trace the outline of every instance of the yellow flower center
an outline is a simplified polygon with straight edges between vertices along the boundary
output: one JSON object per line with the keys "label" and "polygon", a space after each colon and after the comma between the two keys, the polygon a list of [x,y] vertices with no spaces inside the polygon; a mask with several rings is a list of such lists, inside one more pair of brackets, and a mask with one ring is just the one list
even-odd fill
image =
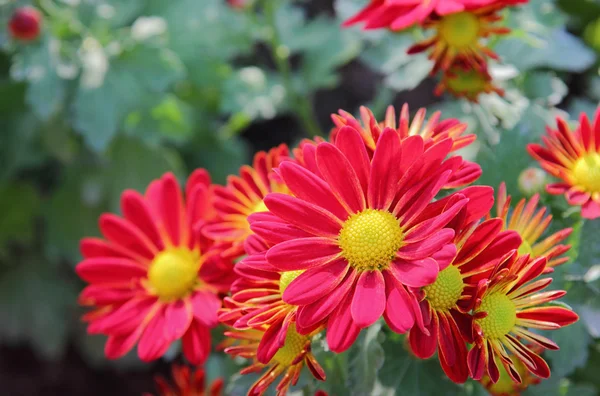
{"label": "yellow flower center", "polygon": [[386,211],[371,209],[367,209],[361,212],[351,215],[345,222],[339,234],[338,242],[344,258],[355,268],[360,271],[382,270],[388,267],[398,250],[402,246],[403,234],[398,221],[394,215]]}
{"label": "yellow flower center", "polygon": [[171,248],[160,253],[155,257],[150,266],[148,273],[148,277],[150,284],[157,295],[164,300],[171,300],[178,299],[183,297],[192,290],[198,279],[199,259],[198,253],[185,248]]}
{"label": "yellow flower center", "polygon": [[525,240],[524,239],[518,249],[518,254],[521,255],[529,254],[531,257],[535,257],[533,255],[533,251],[532,247],[528,241]]}
{"label": "yellow flower center", "polygon": [[509,297],[501,293],[493,293],[484,297],[478,311],[482,311],[487,312],[487,317],[478,320],[483,331],[484,337],[488,339],[497,339],[502,337],[509,333],[513,328],[516,322],[516,307]]}
{"label": "yellow flower center", "polygon": [[279,282],[280,293],[282,294],[292,281],[297,278],[300,274],[304,272],[303,270],[297,270],[295,271],[291,271],[283,272],[280,277],[280,284]]}
{"label": "yellow flower center", "polygon": [[264,200],[261,200],[254,208],[252,211],[252,213],[263,212],[267,212],[268,210],[267,206],[265,205]]}
{"label": "yellow flower center", "polygon": [[600,192],[600,153],[591,153],[580,158],[576,163],[573,169],[573,176],[577,184],[584,188],[588,192]]}
{"label": "yellow flower center", "polygon": [[455,306],[463,291],[464,285],[462,276],[458,268],[451,265],[438,274],[436,281],[432,284],[423,288],[426,294],[426,298],[434,310],[443,311],[447,311]]}
{"label": "yellow flower center", "polygon": [[476,44],[479,37],[480,29],[480,21],[478,17],[472,13],[468,12],[461,12],[448,15],[443,17],[439,24],[438,33],[442,40],[452,47],[459,48],[459,49],[469,47]]}
{"label": "yellow flower center", "polygon": [[298,333],[294,324],[291,324],[286,335],[284,346],[278,350],[271,360],[285,367],[289,367],[297,357],[304,350],[309,339],[309,337],[298,334]]}
{"label": "yellow flower center", "polygon": [[453,75],[447,78],[446,82],[448,89],[452,92],[469,96],[485,92],[488,82],[485,76],[475,70],[470,70],[466,71],[462,69],[453,68],[452,71]]}

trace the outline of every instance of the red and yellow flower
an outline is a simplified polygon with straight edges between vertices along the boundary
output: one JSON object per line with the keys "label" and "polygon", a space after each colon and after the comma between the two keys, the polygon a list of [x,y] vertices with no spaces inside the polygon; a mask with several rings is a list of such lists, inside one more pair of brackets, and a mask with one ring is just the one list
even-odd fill
{"label": "red and yellow flower", "polygon": [[204,234],[211,239],[224,243],[227,247],[222,254],[226,257],[238,258],[244,254],[244,243],[248,236],[252,234],[248,221],[248,216],[254,213],[267,211],[264,201],[265,196],[270,192],[286,193],[287,189],[273,171],[283,160],[289,156],[289,151],[287,146],[283,144],[266,152],[258,152],[254,157],[253,166],[244,165],[240,169],[239,176],[229,175],[226,187],[215,186],[215,207],[217,211],[217,218],[204,228]]}
{"label": "red and yellow flower", "polygon": [[[288,285],[299,275],[301,271],[278,272],[265,258],[267,247],[263,241],[263,247],[260,252],[252,254],[245,258],[236,265],[235,272],[240,276],[232,285],[232,296],[225,299],[226,307],[220,314],[220,321],[238,330],[255,329],[265,329],[257,349],[257,360],[266,365],[284,345],[290,326],[294,326],[298,307],[284,302],[282,296]],[[313,333],[323,327],[320,323],[310,329],[302,329],[303,334]],[[311,236],[299,230],[293,230],[297,236]],[[275,232],[282,231],[285,226],[281,224],[280,230],[271,230]],[[261,241],[254,241],[255,246]]]}
{"label": "red and yellow flower", "polygon": [[198,170],[189,177],[184,195],[174,175],[169,173],[151,183],[143,196],[132,190],[125,191],[121,199],[122,217],[111,214],[101,215],[99,223],[104,238],[85,238],[81,244],[81,252],[84,258],[76,267],[77,275],[90,284],[82,292],[79,300],[82,305],[93,307],[93,311],[85,315],[84,320],[89,321],[88,332],[92,334],[104,334],[108,336],[105,351],[107,357],[113,359],[123,356],[137,343],[139,357],[146,362],[161,357],[174,341],[181,339],[184,354],[191,363],[201,364],[210,353],[210,328],[217,326],[217,312],[221,305],[220,293],[227,292],[233,279],[232,263],[224,260],[212,249],[213,243],[202,236],[201,229],[212,212],[210,179],[206,171]]}
{"label": "red and yellow flower", "polygon": [[[201,367],[194,370],[187,366],[178,364],[173,364],[171,368],[172,372],[172,376],[173,384],[160,375],[155,377],[155,380],[158,391],[158,396],[222,396],[223,388],[223,380],[219,378],[212,383],[209,389],[206,389],[205,376],[205,372]],[[153,396],[149,393],[144,396]]]}
{"label": "red and yellow flower", "polygon": [[[504,255],[517,248],[521,242],[518,234],[512,231],[502,231],[502,219],[491,219],[479,224],[479,219],[485,214],[478,210],[456,225],[455,248],[446,253],[454,259],[441,269],[435,282],[423,288],[424,297],[420,304],[429,335],[418,327],[413,327],[409,334],[409,345],[416,356],[423,359],[430,358],[438,349],[438,355],[442,368],[451,380],[458,383],[464,383],[469,375],[467,364],[467,351],[466,342],[472,342],[470,309],[478,280],[485,276]],[[490,207],[493,202],[493,189],[484,187],[465,188],[465,193],[470,199],[469,205],[475,204],[476,209]]]}
{"label": "red and yellow flower", "polygon": [[262,329],[232,330],[228,331],[224,334],[230,338],[229,346],[225,348],[225,352],[234,357],[240,357],[252,360],[252,364],[240,371],[241,374],[257,373],[264,371],[260,378],[249,388],[248,395],[256,396],[263,395],[270,386],[276,381],[278,377],[283,376],[276,386],[277,396],[285,396],[289,387],[296,384],[305,365],[315,378],[321,381],[326,380],[326,374],[315,358],[311,351],[311,341],[315,334],[302,335],[297,332],[294,323],[287,330],[283,347],[278,350],[267,364],[260,362],[257,357],[259,345],[264,336],[265,331],[269,331],[266,325]]}
{"label": "red and yellow flower", "polygon": [[565,120],[557,117],[557,129],[548,128],[546,136],[542,137],[545,146],[534,144],[528,145],[528,151],[539,162],[541,167],[553,176],[562,180],[562,182],[547,185],[546,190],[551,194],[559,195],[564,194],[569,204],[576,206],[582,206],[582,217],[592,219],[600,217],[600,108],[599,106],[592,124],[586,114],[581,115],[579,124],[576,130],[572,131]]}
{"label": "red and yellow flower", "polygon": [[[443,140],[449,139],[453,141],[451,152],[455,151],[468,146],[475,141],[477,135],[471,134],[464,135],[468,126],[456,119],[450,119],[440,120],[441,112],[436,112],[425,122],[426,112],[424,108],[419,109],[411,121],[408,104],[404,104],[397,122],[394,106],[388,106],[384,121],[378,122],[372,112],[366,107],[360,107],[361,121],[357,120],[350,114],[342,110],[337,114],[332,115],[332,119],[336,127],[331,132],[331,142],[335,142],[340,129],[348,126],[353,128],[359,132],[367,149],[368,155],[372,158],[378,141],[384,129],[389,128],[394,129],[403,140],[411,136],[422,136],[426,149]],[[476,180],[481,174],[481,168],[477,164],[464,160],[460,170],[451,177],[445,188],[455,188],[469,184]],[[310,171],[316,171],[314,165]],[[313,152],[315,147],[309,147]]]}
{"label": "red and yellow flower", "polygon": [[[523,363],[519,360],[514,361],[514,365],[521,378],[521,382],[517,383],[512,379],[498,358],[496,358],[496,365],[500,371],[500,375],[497,382],[492,382],[489,376],[485,375],[479,382],[486,388],[490,395],[495,396],[520,396],[523,391],[533,385],[539,384],[541,380],[529,372]],[[531,349],[536,353],[539,354],[544,350],[536,345],[531,345],[527,347]]]}
{"label": "red and yellow flower", "polygon": [[437,85],[434,93],[439,96],[447,91],[456,97],[464,98],[472,102],[478,102],[479,95],[484,94],[496,93],[501,96],[504,95],[504,91],[494,85],[493,80],[487,69],[487,64],[484,63],[475,68],[464,62],[460,57],[443,73],[440,83]]}
{"label": "red and yellow flower", "polygon": [[459,157],[446,158],[453,146],[452,138],[445,139],[426,148],[422,136],[414,136],[401,140],[397,131],[390,128],[384,129],[370,158],[360,133],[352,127],[343,127],[338,133],[334,144],[326,142],[317,144],[312,161],[318,168],[320,176],[295,163],[287,161],[280,164],[279,173],[292,195],[271,193],[264,199],[270,214],[257,214],[250,217],[252,231],[273,245],[266,254],[267,262],[280,272],[303,271],[284,290],[283,299],[286,303],[300,306],[296,318],[300,332],[326,320],[328,346],[335,352],[344,351],[354,342],[361,328],[368,327],[383,315],[391,328],[398,332],[406,332],[415,322],[423,326],[417,298],[409,288],[419,288],[434,283],[440,268],[450,257],[434,257],[437,252],[451,249],[455,230],[445,227],[468,201],[463,194],[454,194],[441,213],[431,214],[436,205],[430,203],[463,162]]}
{"label": "red and yellow flower", "polygon": [[395,31],[402,30],[416,24],[422,24],[432,17],[440,17],[472,10],[488,6],[504,7],[510,5],[527,2],[529,0],[371,0],[369,4],[355,16],[344,22],[344,26],[349,26],[358,23],[364,23],[366,29],[388,28]]}
{"label": "red and yellow flower", "polygon": [[539,355],[522,343],[526,342],[547,349],[555,350],[559,347],[551,340],[529,330],[530,328],[546,330],[554,330],[578,321],[578,315],[563,306],[548,306],[543,304],[556,300],[566,294],[565,290],[540,292],[551,283],[552,278],[535,279],[544,272],[547,260],[545,256],[531,261],[527,255],[520,256],[514,251],[497,264],[487,280],[481,280],[477,287],[473,312],[473,334],[476,342],[468,354],[468,364],[470,373],[473,379],[480,380],[486,373],[495,384],[501,376],[495,358],[499,359],[511,378],[516,382],[523,382],[515,364],[516,359],[521,361],[528,371],[541,378],[547,378],[551,375],[548,365]]}
{"label": "red and yellow flower", "polygon": [[510,195],[507,195],[505,183],[502,183],[499,188],[496,203],[496,216],[502,218],[504,223],[504,228],[518,232],[522,239],[522,242],[518,250],[520,254],[528,254],[532,260],[541,257],[546,257],[548,261],[546,271],[551,268],[555,267],[568,261],[568,257],[560,257],[570,249],[570,245],[565,245],[559,243],[565,239],[572,233],[572,228],[567,228],[559,231],[541,240],[540,239],[551,223],[552,215],[546,215],[546,207],[538,209],[540,194],[535,194],[528,202],[524,199],[520,200],[512,212],[513,213],[509,215],[511,199]]}
{"label": "red and yellow flower", "polygon": [[496,5],[474,8],[441,16],[434,15],[423,24],[425,28],[434,30],[435,34],[409,48],[408,53],[413,54],[429,51],[429,58],[435,62],[431,73],[435,74],[438,70],[448,70],[458,58],[472,70],[478,72],[483,72],[486,62],[486,58],[498,59],[498,57],[490,48],[485,45],[485,39],[492,35],[503,35],[511,31],[507,28],[495,24],[502,19],[498,14],[500,7]]}

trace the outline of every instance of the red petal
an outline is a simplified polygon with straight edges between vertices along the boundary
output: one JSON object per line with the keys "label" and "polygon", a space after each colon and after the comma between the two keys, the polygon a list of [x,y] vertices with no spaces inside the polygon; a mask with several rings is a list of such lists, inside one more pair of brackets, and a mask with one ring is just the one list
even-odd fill
{"label": "red petal", "polygon": [[308,202],[284,194],[274,193],[270,193],[264,200],[266,205],[273,214],[286,221],[314,235],[326,237],[337,238],[339,232],[343,225],[341,221],[332,214],[321,208]]}
{"label": "red petal", "polygon": [[198,322],[194,320],[191,324],[182,341],[183,352],[188,361],[194,365],[202,365],[210,353],[211,338],[209,329]]}
{"label": "red petal", "polygon": [[194,318],[204,326],[210,328],[215,327],[218,323],[217,313],[221,305],[221,300],[213,293],[206,291],[197,291],[192,295],[191,300],[192,309]]}
{"label": "red petal", "polygon": [[349,127],[341,127],[338,133],[335,144],[348,160],[351,164],[357,176],[363,191],[367,192],[370,172],[370,162],[369,157],[362,139],[356,129]]}
{"label": "red petal", "polygon": [[422,287],[432,284],[436,279],[439,272],[439,267],[436,261],[430,258],[421,260],[407,261],[397,259],[393,262],[389,269],[392,275],[402,284],[413,287]]}
{"label": "red petal", "polygon": [[352,294],[348,293],[336,311],[330,318],[327,325],[327,331],[326,336],[329,348],[336,353],[340,353],[346,350],[354,343],[360,332],[360,328],[354,324],[350,310]]}
{"label": "red petal", "polygon": [[365,198],[358,178],[350,162],[338,148],[329,143],[320,143],[317,148],[317,163],[323,176],[340,202],[348,211],[348,213],[356,213],[362,211],[365,207]]}
{"label": "red petal", "polygon": [[368,190],[368,199],[369,207],[384,210],[388,210],[398,190],[398,185],[401,176],[400,171],[400,167],[393,165],[401,160],[401,149],[400,138],[397,132],[390,128],[386,128],[383,132],[378,141],[373,157],[371,166],[372,166]]}
{"label": "red petal", "polygon": [[276,245],[269,250],[266,257],[270,264],[282,271],[304,270],[321,266],[337,258],[341,253],[340,249],[334,241],[324,238],[315,237],[313,238],[305,238],[294,240],[290,240]]}
{"label": "red petal", "polygon": [[76,273],[85,281],[91,283],[103,283],[107,284],[130,281],[141,278],[146,276],[147,270],[144,266],[132,260],[119,258],[110,258],[93,258],[84,260],[76,266]]}
{"label": "red petal", "polygon": [[161,308],[152,318],[148,324],[141,337],[138,346],[138,355],[142,361],[149,362],[158,359],[166,352],[170,345],[171,341],[166,336],[165,331],[166,325],[164,312]]}
{"label": "red petal", "polygon": [[166,306],[164,314],[165,318],[165,335],[169,341],[174,341],[180,339],[188,329],[193,317],[192,310],[192,306],[189,300],[180,300],[171,303]]}
{"label": "red petal", "polygon": [[384,311],[386,306],[385,285],[384,277],[380,271],[364,271],[359,277],[352,300],[351,311],[354,322],[357,326],[362,328],[370,326],[380,318]]}
{"label": "red petal", "polygon": [[305,271],[290,283],[283,293],[283,299],[286,303],[296,305],[306,305],[312,303],[330,293],[341,283],[350,267],[344,259],[339,259],[325,265]]}

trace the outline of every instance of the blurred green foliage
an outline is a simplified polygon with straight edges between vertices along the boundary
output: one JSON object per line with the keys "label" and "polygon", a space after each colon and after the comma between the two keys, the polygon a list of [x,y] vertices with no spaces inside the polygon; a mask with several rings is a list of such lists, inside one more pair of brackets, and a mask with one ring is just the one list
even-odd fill
{"label": "blurred green foliage", "polygon": [[[283,115],[291,115],[306,134],[325,133],[332,125],[318,125],[314,116],[336,112],[337,108],[314,108],[316,92],[351,89],[356,81],[341,76],[340,68],[350,63],[372,70],[377,93],[370,103],[378,117],[397,93],[418,88],[427,77],[431,62],[424,55],[408,56],[405,52],[421,32],[395,33],[340,28],[340,22],[366,4],[364,0],[335,0],[335,16],[325,12],[309,17],[305,7],[319,8],[319,1],[261,0],[264,12],[257,13],[257,0],[244,9],[231,9],[224,0],[41,0],[37,1],[7,0],[0,3],[0,198],[0,342],[8,344],[28,343],[42,358],[60,359],[69,343],[77,345],[90,364],[103,360],[101,338],[84,336],[75,297],[82,286],[71,270],[79,259],[78,243],[81,237],[97,235],[97,218],[103,211],[119,211],[119,194],[128,187],[142,192],[148,182],[169,170],[183,178],[195,167],[206,167],[218,183],[250,160],[249,142],[240,137],[249,126],[262,125],[260,140],[277,141],[281,131],[268,128],[268,121]],[[442,111],[444,118],[455,117],[469,123],[470,130],[479,135],[478,143],[461,154],[480,163],[484,173],[479,183],[496,186],[504,180],[515,200],[523,196],[516,179],[522,170],[535,164],[525,151],[525,144],[539,139],[546,125],[553,125],[556,115],[577,117],[580,111],[591,113],[600,100],[600,2],[596,0],[531,0],[529,4],[505,13],[511,35],[493,44],[503,63],[491,65],[493,75],[506,93],[505,97],[483,96],[478,104],[447,98],[429,106]],[[600,364],[600,224],[588,222],[571,237],[575,261],[555,272],[555,282],[570,290],[566,301],[580,313],[582,321],[553,335],[563,350],[546,354],[554,372],[553,378],[527,391],[527,395],[594,395],[599,389],[597,370]],[[436,361],[418,361],[409,356],[402,337],[373,327],[364,333],[356,347],[336,357],[318,353],[330,377],[320,388],[339,395],[352,388],[352,394],[436,395],[441,394],[472,395],[484,394],[478,383],[456,386],[445,379]],[[42,36],[36,42],[22,43],[11,39],[5,27],[15,8],[32,3],[44,13]],[[555,227],[572,226],[578,220],[564,213],[559,201],[543,197],[555,215]],[[216,355],[208,363],[210,375],[232,376],[236,365]],[[231,380],[230,389],[242,389],[249,379]]]}

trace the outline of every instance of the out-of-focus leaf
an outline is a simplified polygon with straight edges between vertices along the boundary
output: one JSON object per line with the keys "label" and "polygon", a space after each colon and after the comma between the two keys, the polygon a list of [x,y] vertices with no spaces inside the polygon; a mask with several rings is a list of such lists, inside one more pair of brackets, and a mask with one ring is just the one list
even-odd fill
{"label": "out-of-focus leaf", "polygon": [[561,102],[568,92],[568,88],[563,81],[556,77],[555,73],[549,72],[536,72],[532,73],[528,73],[525,77],[524,85],[523,87],[525,95],[529,98],[536,100],[541,100],[550,104],[555,105]]}
{"label": "out-of-focus leaf", "polygon": [[569,114],[570,114],[572,119],[578,119],[579,115],[583,113],[587,114],[591,121],[592,120],[596,111],[598,104],[591,101],[585,98],[574,98],[570,103],[568,109]]}
{"label": "out-of-focus leaf", "polygon": [[384,351],[379,340],[382,335],[380,332],[382,324],[378,322],[373,325],[361,333],[355,345],[349,351],[349,362],[348,389],[351,395],[365,395],[372,394],[376,384],[378,371],[380,370],[384,362]]}
{"label": "out-of-focus leaf", "polygon": [[548,67],[558,70],[580,72],[590,67],[595,59],[594,52],[588,48],[579,38],[569,33],[564,29],[565,15],[551,2],[544,0],[534,0],[514,9],[507,20],[507,24],[513,31],[512,36],[502,40],[493,48],[502,57],[504,62],[516,66],[519,70],[524,71],[539,67]]}
{"label": "out-of-focus leaf", "polygon": [[31,185],[21,184],[8,184],[10,185],[0,186],[0,207],[4,208],[2,216],[0,216],[0,252],[1,254],[5,244],[10,241],[17,241],[27,243],[31,241],[34,230],[34,220],[39,213],[40,201],[38,194]]}
{"label": "out-of-focus leaf", "polygon": [[552,332],[549,337],[560,346],[560,350],[556,351],[548,351],[545,355],[551,364],[552,374],[558,377],[563,377],[572,373],[576,368],[584,366],[588,357],[588,346],[591,340],[589,335],[583,323],[579,321],[576,323]]}
{"label": "out-of-focus leaf", "polygon": [[139,44],[132,50],[123,54],[112,62],[108,72],[99,86],[95,84],[91,87],[80,84],[75,100],[74,106],[75,114],[73,122],[74,126],[84,137],[89,147],[96,151],[104,151],[118,131],[122,121],[127,114],[141,105],[148,95],[156,95],[166,90],[175,81],[181,77],[183,72],[181,65],[171,52],[143,44]]}
{"label": "out-of-focus leaf", "polygon": [[66,93],[65,84],[64,80],[57,74],[57,67],[59,67],[60,61],[58,54],[60,50],[60,41],[47,38],[36,45],[26,47],[16,55],[11,72],[13,78],[20,81],[26,81],[28,84],[26,97],[26,101],[31,107],[36,116],[43,120],[47,119],[62,108]]}
{"label": "out-of-focus leaf", "polygon": [[372,68],[381,72],[386,76],[384,81],[386,85],[398,91],[413,89],[419,85],[429,74],[433,65],[425,54],[409,55],[407,53],[408,48],[414,44],[414,37],[409,33],[403,33],[371,38],[368,48],[361,55],[361,59]]}
{"label": "out-of-focus leaf", "polygon": [[405,349],[404,342],[404,337],[392,333],[384,342],[382,346],[385,353],[385,362],[379,373],[379,378],[383,386],[390,388],[395,389],[397,395],[416,395],[421,396],[454,395],[458,395],[460,388],[451,382],[445,375],[441,369],[439,363],[436,358],[425,360],[421,360],[414,357]]}
{"label": "out-of-focus leaf", "polygon": [[244,113],[251,119],[272,119],[288,105],[287,101],[287,94],[280,76],[266,72],[258,67],[251,66],[240,69],[233,78],[229,79],[225,84],[222,106],[222,111],[229,114],[240,113]]}
{"label": "out-of-focus leaf", "polygon": [[240,166],[249,162],[248,148],[242,140],[234,138],[223,140],[213,134],[207,134],[197,144],[197,150],[195,150],[192,157],[187,160],[193,168],[205,168],[210,172],[213,182],[218,183],[224,183],[228,175],[233,174],[238,174]]}
{"label": "out-of-focus leaf", "polygon": [[181,170],[181,164],[178,156],[175,152],[159,147],[153,147],[137,139],[124,137],[115,140],[108,153],[108,157],[110,160],[108,168],[104,170],[103,176],[107,190],[109,207],[110,211],[118,212],[120,207],[120,198],[123,191],[127,189],[133,189],[143,193],[151,181],[161,177],[165,172],[172,171],[178,174]]}
{"label": "out-of-focus leaf", "polygon": [[80,257],[79,250],[79,242],[82,237],[99,235],[98,220],[100,215],[106,208],[107,187],[99,169],[79,163],[69,168],[63,178],[59,187],[53,193],[46,205],[44,211],[46,223],[46,230],[45,249],[47,256],[57,259],[68,259],[71,264],[76,264]]}
{"label": "out-of-focus leaf", "polygon": [[193,132],[194,120],[195,114],[194,110],[190,105],[170,93],[161,98],[153,98],[141,108],[134,111],[127,116],[125,122],[125,131],[142,139],[159,142],[164,138],[176,142],[183,142],[187,140]]}
{"label": "out-of-focus leaf", "polygon": [[49,359],[56,359],[62,354],[66,346],[71,308],[75,305],[76,291],[73,285],[60,278],[54,268],[43,260],[27,257],[21,259],[9,270],[0,274],[0,320],[2,324],[0,328],[0,339],[6,343],[29,342],[42,357]]}
{"label": "out-of-focus leaf", "polygon": [[166,20],[168,27],[170,46],[182,60],[185,63],[191,67],[205,68],[218,59],[225,60],[250,50],[253,42],[248,20],[245,16],[229,7],[225,1],[217,0],[182,0],[174,3],[161,0],[148,0],[146,11],[147,15],[159,15]]}

